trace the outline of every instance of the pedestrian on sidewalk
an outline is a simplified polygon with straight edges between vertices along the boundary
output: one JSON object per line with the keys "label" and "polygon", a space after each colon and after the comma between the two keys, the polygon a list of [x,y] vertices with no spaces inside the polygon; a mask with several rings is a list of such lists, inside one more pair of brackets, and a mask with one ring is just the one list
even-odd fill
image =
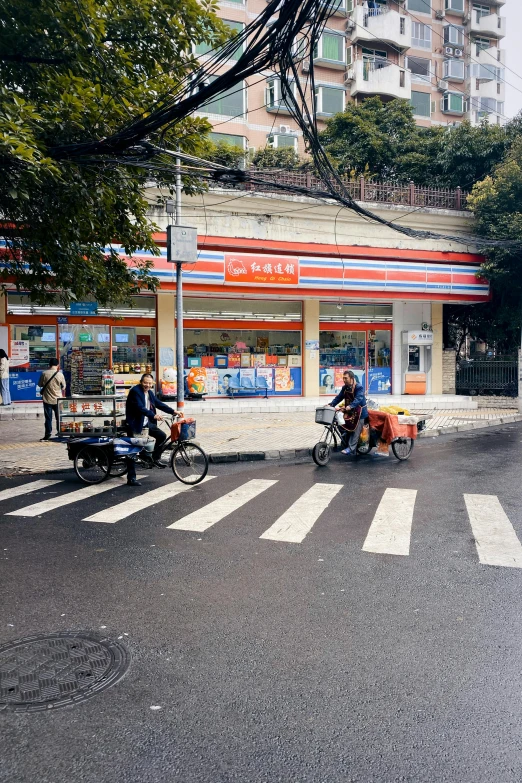
{"label": "pedestrian on sidewalk", "polygon": [[65,377],[59,368],[59,362],[57,358],[52,358],[49,363],[49,368],[41,374],[37,385],[41,388],[41,394],[44,410],[45,430],[45,434],[41,441],[46,441],[50,440],[52,433],[52,429],[53,411],[56,420],[57,436],[58,434],[58,408],[57,401],[59,397],[62,397],[62,392],[66,387]]}
{"label": "pedestrian on sidewalk", "polygon": [[[141,437],[144,428],[149,436],[154,438],[156,442],[152,456],[155,466],[162,468],[166,467],[158,460],[161,453],[161,447],[167,436],[155,423],[163,419],[162,415],[156,413],[156,408],[174,416],[179,415],[171,407],[159,401],[153,393],[154,380],[152,374],[146,373],[142,376],[139,384],[130,389],[126,402],[126,414],[127,436],[132,437]],[[141,486],[136,479],[136,468],[135,463],[130,457],[127,461],[128,470],[127,481],[128,486]]]}
{"label": "pedestrian on sidewalk", "polygon": [[2,405],[7,406],[11,404],[11,399],[9,387],[9,357],[4,349],[0,349],[0,391],[2,398]]}

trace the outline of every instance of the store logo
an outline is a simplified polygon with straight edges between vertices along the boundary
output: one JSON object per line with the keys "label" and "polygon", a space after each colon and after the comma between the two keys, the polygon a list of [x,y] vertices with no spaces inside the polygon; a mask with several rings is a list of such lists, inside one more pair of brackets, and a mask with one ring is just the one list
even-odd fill
{"label": "store logo", "polygon": [[238,277],[242,275],[246,275],[247,271],[242,261],[233,257],[228,261],[227,269],[228,267],[228,273],[233,277]]}

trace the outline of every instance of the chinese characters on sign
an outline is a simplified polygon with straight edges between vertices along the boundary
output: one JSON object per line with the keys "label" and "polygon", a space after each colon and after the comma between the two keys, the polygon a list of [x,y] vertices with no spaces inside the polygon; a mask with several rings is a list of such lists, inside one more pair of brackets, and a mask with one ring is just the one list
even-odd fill
{"label": "chinese characters on sign", "polygon": [[407,334],[407,344],[433,344],[433,331],[408,331]]}
{"label": "chinese characters on sign", "polygon": [[21,340],[11,340],[10,363],[11,367],[27,365],[30,359],[29,354],[29,341]]}
{"label": "chinese characters on sign", "polygon": [[298,258],[280,257],[274,256],[225,254],[225,282],[241,284],[264,284],[277,286],[282,285],[298,285],[299,279],[299,263]]}

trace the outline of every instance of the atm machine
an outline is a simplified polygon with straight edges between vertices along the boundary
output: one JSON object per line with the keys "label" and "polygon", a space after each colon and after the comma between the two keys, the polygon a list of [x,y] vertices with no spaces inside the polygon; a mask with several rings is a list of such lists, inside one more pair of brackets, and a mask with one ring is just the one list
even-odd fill
{"label": "atm machine", "polygon": [[430,375],[432,360],[433,332],[421,329],[402,332],[402,394],[426,395],[429,391],[430,381]]}

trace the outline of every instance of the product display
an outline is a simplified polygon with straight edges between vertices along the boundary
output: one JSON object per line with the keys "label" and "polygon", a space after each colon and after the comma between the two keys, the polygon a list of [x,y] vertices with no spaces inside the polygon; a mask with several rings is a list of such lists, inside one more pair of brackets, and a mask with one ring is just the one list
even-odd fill
{"label": "product display", "polygon": [[116,435],[118,431],[122,429],[125,418],[125,396],[117,395],[109,395],[105,396],[90,396],[82,397],[58,398],[58,411],[59,431],[61,436],[67,436]]}
{"label": "product display", "polygon": [[107,369],[108,361],[108,351],[92,348],[77,349],[75,347],[68,356],[71,376],[71,394],[101,394],[102,390],[102,377],[103,371]]}

